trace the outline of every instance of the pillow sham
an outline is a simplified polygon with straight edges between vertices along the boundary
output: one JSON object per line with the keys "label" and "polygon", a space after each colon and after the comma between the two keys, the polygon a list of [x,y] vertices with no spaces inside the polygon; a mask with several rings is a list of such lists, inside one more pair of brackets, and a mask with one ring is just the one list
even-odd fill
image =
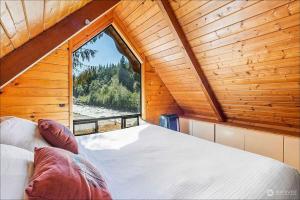
{"label": "pillow sham", "polygon": [[24,149],[9,145],[1,144],[1,174],[1,184],[0,199],[24,199],[24,190],[28,183],[29,179],[33,172],[33,164],[34,156],[33,152]]}
{"label": "pillow sham", "polygon": [[74,135],[73,134],[68,128],[61,124],[52,120],[45,119],[41,119],[39,120],[38,121],[38,126],[40,133],[47,142],[56,147],[58,147],[72,152],[76,154],[78,153],[78,145]]}
{"label": "pillow sham", "polygon": [[50,146],[41,136],[37,127],[37,124],[31,121],[24,119],[23,119],[16,117],[1,117],[0,120],[0,143],[2,144],[6,144],[11,145],[31,151],[32,152],[34,151],[34,147],[39,147]]}
{"label": "pillow sham", "polygon": [[36,148],[34,156],[34,167],[35,165],[34,173],[26,190],[29,200],[38,199],[94,199],[109,200],[112,198],[102,177],[93,165],[79,156],[63,149],[52,147],[45,147],[43,148]]}

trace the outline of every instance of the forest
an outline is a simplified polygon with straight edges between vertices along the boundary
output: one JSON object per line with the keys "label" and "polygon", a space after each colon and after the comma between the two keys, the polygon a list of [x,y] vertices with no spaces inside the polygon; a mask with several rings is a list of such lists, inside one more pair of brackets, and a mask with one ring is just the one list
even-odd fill
{"label": "forest", "polygon": [[[140,81],[140,73],[134,71],[132,66],[123,55],[120,60],[117,64],[108,64],[104,66],[101,65],[97,66],[88,66],[82,67],[81,63],[77,61],[75,67],[78,72],[73,74],[73,96],[75,104],[80,104],[96,106],[118,110],[134,112],[140,112],[140,92],[141,88]],[[91,52],[85,53],[89,55],[94,54]],[[74,55],[75,59],[76,62],[76,55]],[[79,67],[82,70],[78,70]]]}

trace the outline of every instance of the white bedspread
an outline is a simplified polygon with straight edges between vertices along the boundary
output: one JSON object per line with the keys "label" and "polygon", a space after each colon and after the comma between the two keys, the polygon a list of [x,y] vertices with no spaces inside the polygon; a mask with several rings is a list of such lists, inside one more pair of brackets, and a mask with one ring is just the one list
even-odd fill
{"label": "white bedspread", "polygon": [[80,154],[88,158],[100,171],[107,183],[110,191],[114,199],[299,199],[300,177],[297,171],[278,161],[254,154],[214,143],[153,125],[146,124],[140,126],[107,133],[84,136],[77,137],[80,145]]}

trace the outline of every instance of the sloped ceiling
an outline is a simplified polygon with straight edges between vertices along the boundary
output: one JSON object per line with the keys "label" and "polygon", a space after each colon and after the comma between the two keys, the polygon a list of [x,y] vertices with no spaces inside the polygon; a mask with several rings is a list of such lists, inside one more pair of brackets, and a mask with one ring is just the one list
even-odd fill
{"label": "sloped ceiling", "polygon": [[[250,125],[300,133],[300,45],[299,40],[300,26],[300,1],[294,0],[278,0],[274,1],[264,0],[242,0],[238,1],[228,0],[169,0],[170,5],[194,55],[195,55],[222,110],[226,116],[228,122]],[[216,114],[203,90],[198,78],[181,46],[176,39],[176,35],[157,1],[147,0],[122,0],[114,10],[114,13],[124,25],[138,48],[154,68],[178,104],[187,116],[217,120]],[[1,52],[0,56],[5,55],[42,31],[48,28],[70,13],[84,5],[87,1],[25,1],[17,0],[15,1],[1,1]],[[34,3],[42,9],[27,10],[26,4]]]}
{"label": "sloped ceiling", "polygon": [[65,17],[82,7],[86,4],[92,0],[1,0],[0,15],[0,36],[1,40],[0,45],[0,58],[17,48],[29,40],[52,26],[63,19]]}
{"label": "sloped ceiling", "polygon": [[139,52],[142,52],[150,63],[155,69],[170,92],[173,96],[177,103],[181,107],[184,112],[188,113],[197,114],[198,116],[217,120],[216,116],[207,99],[202,90],[201,84],[197,79],[196,75],[187,63],[186,58],[175,37],[173,32],[158,5],[156,1],[123,1],[115,8],[115,12],[127,29],[128,32],[136,42]]}
{"label": "sloped ceiling", "polygon": [[[172,8],[200,65],[204,72],[229,122],[300,132],[300,107],[299,30],[300,19],[299,12],[300,5],[298,1],[287,0],[269,1],[249,1],[245,0],[237,1],[226,0],[222,1],[209,1],[169,0]],[[116,7],[115,12],[124,24],[142,52],[154,67],[169,90],[186,115],[215,119],[216,116],[207,99],[195,74],[187,63],[187,59],[175,38],[172,30],[156,1],[123,1]]]}

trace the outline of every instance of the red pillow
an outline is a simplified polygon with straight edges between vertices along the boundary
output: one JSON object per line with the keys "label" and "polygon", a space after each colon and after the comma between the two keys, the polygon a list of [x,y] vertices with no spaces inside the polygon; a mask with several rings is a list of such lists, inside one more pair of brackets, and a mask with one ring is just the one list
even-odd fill
{"label": "red pillow", "polygon": [[77,142],[74,135],[73,134],[67,127],[52,120],[43,119],[39,119],[38,122],[38,126],[40,134],[42,135],[45,140],[53,146],[67,150],[72,152],[76,154],[78,153],[78,147]]}
{"label": "red pillow", "polygon": [[110,200],[111,196],[103,179],[95,167],[90,163],[77,155],[65,150],[53,147],[44,147],[42,148],[36,148],[34,156],[34,173],[30,181],[28,186],[25,190],[28,196],[29,200],[56,199],[93,199]]}

